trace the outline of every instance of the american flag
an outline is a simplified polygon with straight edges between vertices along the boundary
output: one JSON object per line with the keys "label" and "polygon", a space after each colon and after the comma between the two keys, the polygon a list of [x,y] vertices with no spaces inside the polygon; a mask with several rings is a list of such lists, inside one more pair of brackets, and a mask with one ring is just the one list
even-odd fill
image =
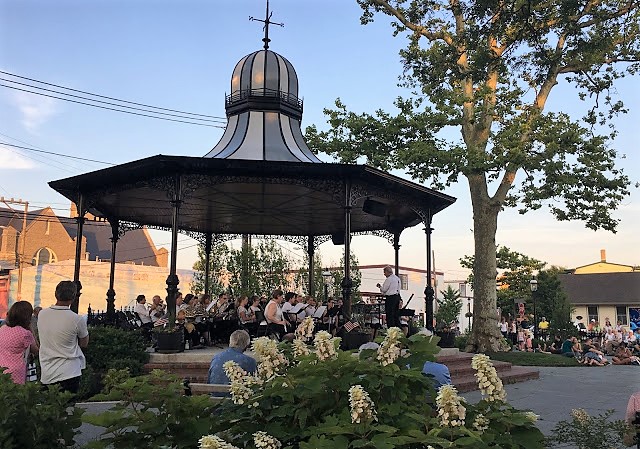
{"label": "american flag", "polygon": [[160,318],[154,322],[154,327],[158,327],[167,325],[169,321],[167,318]]}
{"label": "american flag", "polygon": [[348,321],[343,325],[344,329],[346,332],[350,332],[359,327],[360,326],[359,323],[350,321]]}

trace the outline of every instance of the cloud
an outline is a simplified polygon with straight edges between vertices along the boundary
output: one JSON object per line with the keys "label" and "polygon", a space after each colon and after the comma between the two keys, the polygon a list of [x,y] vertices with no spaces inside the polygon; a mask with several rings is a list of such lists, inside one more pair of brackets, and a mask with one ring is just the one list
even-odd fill
{"label": "cloud", "polygon": [[1,145],[0,146],[0,169],[8,169],[12,170],[19,169],[31,169],[35,167],[35,163],[20,154]]}
{"label": "cloud", "polygon": [[13,95],[13,101],[18,108],[21,114],[21,122],[27,131],[34,132],[51,117],[57,112],[55,101],[54,99],[26,93],[22,92],[18,92]]}

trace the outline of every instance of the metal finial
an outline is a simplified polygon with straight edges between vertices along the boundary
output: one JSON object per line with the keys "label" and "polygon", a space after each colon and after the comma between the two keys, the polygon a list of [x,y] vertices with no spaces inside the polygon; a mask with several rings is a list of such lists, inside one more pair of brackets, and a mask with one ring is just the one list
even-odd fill
{"label": "metal finial", "polygon": [[284,23],[280,23],[272,22],[271,19],[273,12],[269,12],[269,0],[266,0],[266,12],[264,20],[255,18],[251,16],[249,18],[250,21],[257,21],[265,23],[263,28],[265,35],[262,40],[264,43],[264,48],[266,51],[269,47],[270,38],[269,40],[269,26],[270,24],[279,26],[284,27]]}

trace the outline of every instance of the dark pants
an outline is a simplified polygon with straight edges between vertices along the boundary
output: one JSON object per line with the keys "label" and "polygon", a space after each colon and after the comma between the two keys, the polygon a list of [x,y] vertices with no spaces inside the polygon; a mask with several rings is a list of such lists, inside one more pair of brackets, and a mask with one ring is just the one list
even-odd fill
{"label": "dark pants", "polygon": [[65,391],[75,394],[78,392],[81,378],[80,376],[72,378],[46,385],[57,385],[60,387],[60,391],[64,392]]}
{"label": "dark pants", "polygon": [[396,327],[400,328],[401,326],[399,314],[400,295],[391,295],[385,297],[385,308],[387,324],[388,328],[392,327]]}

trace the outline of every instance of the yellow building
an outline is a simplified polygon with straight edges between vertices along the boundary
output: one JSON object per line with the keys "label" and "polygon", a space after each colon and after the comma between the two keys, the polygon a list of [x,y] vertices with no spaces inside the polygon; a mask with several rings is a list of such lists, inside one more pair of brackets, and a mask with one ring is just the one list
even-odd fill
{"label": "yellow building", "polygon": [[625,326],[629,326],[632,320],[640,325],[640,268],[632,266],[607,262],[606,257],[606,251],[602,249],[600,261],[575,268],[569,272],[560,276],[560,280],[569,299],[574,308],[572,319],[575,320],[577,316],[581,316],[585,325],[594,320],[603,325],[607,318],[614,324],[619,321]]}

